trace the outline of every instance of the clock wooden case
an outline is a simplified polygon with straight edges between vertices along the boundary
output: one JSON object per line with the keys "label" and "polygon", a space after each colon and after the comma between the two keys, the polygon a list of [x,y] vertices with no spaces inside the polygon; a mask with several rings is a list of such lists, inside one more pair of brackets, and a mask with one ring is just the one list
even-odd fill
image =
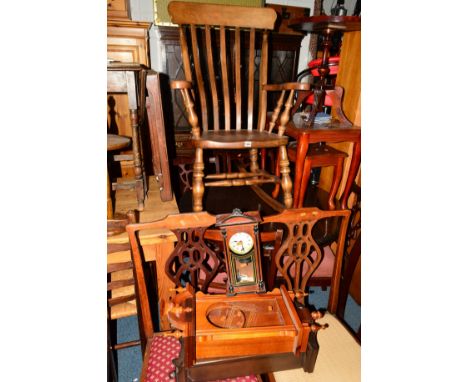
{"label": "clock wooden case", "polygon": [[240,293],[265,293],[265,284],[262,275],[260,251],[259,228],[259,223],[261,219],[258,212],[252,212],[244,215],[239,209],[234,209],[232,214],[218,215],[217,220],[216,227],[220,228],[222,234],[226,267],[228,278],[226,290],[228,295],[234,295]]}

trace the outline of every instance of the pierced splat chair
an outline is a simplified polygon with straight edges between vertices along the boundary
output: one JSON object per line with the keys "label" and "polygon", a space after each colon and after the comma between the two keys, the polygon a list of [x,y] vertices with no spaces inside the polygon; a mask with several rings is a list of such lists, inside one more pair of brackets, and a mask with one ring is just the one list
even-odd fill
{"label": "pierced splat chair", "polygon": [[[155,264],[164,267],[166,274],[175,285],[177,289],[184,286],[196,290],[207,291],[210,284],[218,272],[220,265],[220,261],[217,254],[211,248],[211,244],[203,239],[206,229],[216,223],[216,216],[204,212],[173,215],[153,222],[128,225],[127,230],[132,250],[132,257],[136,282],[136,288],[141,309],[142,333],[142,343],[145,348],[140,382],[175,381],[175,367],[173,360],[177,359],[181,351],[181,345],[178,338],[182,335],[177,331],[158,331],[153,309],[149,299],[150,292],[144,270],[144,257],[139,238],[141,232],[147,230],[167,229],[172,230],[177,238],[174,250],[165,264]],[[159,315],[167,315],[171,301],[159,301]],[[254,375],[242,376],[248,382],[261,380]]]}
{"label": "pierced splat chair", "polygon": [[323,316],[317,320],[318,325],[325,329],[316,333],[320,348],[313,373],[309,376],[300,368],[278,371],[273,373],[274,380],[278,382],[301,381],[311,380],[325,382],[345,381],[356,382],[360,381],[360,342],[348,331],[348,327],[343,318],[343,302],[339,295],[342,291],[344,254],[347,240],[346,234],[349,223],[350,210],[328,211],[322,211],[315,208],[303,208],[301,209],[286,210],[281,214],[264,217],[264,224],[271,224],[284,231],[282,244],[275,256],[275,262],[281,276],[280,280],[296,292],[299,302],[307,306],[314,305],[313,294],[308,296],[308,287],[325,255],[324,250],[317,243],[314,233],[314,228],[321,220],[333,217],[339,219],[339,232],[334,257],[332,277],[327,308]]}
{"label": "pierced splat chair", "polygon": [[[267,84],[268,64],[268,32],[273,30],[277,15],[273,9],[265,8],[215,5],[173,1],[167,6],[172,22],[179,25],[179,32],[185,81],[172,81],[171,88],[180,91],[187,113],[192,133],[192,141],[195,152],[192,195],[193,211],[203,211],[203,198],[205,187],[219,186],[224,187],[273,183],[281,183],[284,205],[289,209],[292,205],[292,186],[286,146],[288,138],[283,135],[289,119],[294,96],[296,90],[308,90],[311,85],[303,83],[292,83],[272,85]],[[233,150],[248,152],[250,157],[250,170],[241,167],[239,172],[204,175],[204,153],[208,150]],[[258,165],[258,149],[275,148],[279,151],[279,164],[281,177],[268,173]],[[267,91],[282,92],[267,129]],[[279,126],[277,133],[271,131],[277,121]]]}

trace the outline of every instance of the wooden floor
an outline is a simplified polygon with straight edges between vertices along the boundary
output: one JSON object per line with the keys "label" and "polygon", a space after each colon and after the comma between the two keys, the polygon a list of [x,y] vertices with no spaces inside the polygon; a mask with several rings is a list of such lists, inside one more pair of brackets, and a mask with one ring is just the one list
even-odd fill
{"label": "wooden floor", "polygon": [[[157,182],[154,176],[150,176],[148,182],[149,188],[145,202],[145,209],[140,213],[139,220],[141,222],[147,222],[160,219],[170,214],[174,214],[179,212],[179,210],[175,197],[170,202],[162,202],[160,198],[159,184]],[[125,190],[121,189],[116,191],[115,200],[115,213],[125,214],[128,211],[137,208],[137,204],[135,192],[134,190]],[[120,182],[121,178],[117,181]]]}

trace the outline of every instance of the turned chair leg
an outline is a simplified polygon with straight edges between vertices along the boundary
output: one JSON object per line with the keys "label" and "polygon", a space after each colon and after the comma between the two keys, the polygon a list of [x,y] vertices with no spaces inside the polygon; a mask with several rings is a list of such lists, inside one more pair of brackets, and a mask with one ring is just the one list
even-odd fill
{"label": "turned chair leg", "polygon": [[258,149],[251,149],[249,150],[250,158],[250,168],[251,172],[258,172],[259,168],[258,163]]}
{"label": "turned chair leg", "polygon": [[311,160],[307,160],[307,157],[306,160],[304,164],[304,168],[302,173],[302,177],[300,185],[299,200],[297,206],[298,208],[302,208],[306,192],[309,184],[311,167],[312,165]]}
{"label": "turned chair leg", "polygon": [[[280,164],[279,155],[279,150],[278,153],[274,162],[274,166],[275,176],[279,177],[280,175],[280,167],[279,162]],[[272,192],[272,197],[275,199],[277,199],[279,195],[280,187],[280,186],[277,182]]]}
{"label": "turned chair leg", "polygon": [[281,184],[284,194],[284,203],[287,208],[291,208],[293,203],[292,190],[292,182],[289,174],[290,172],[289,163],[286,146],[280,146],[279,151],[280,172],[282,176],[281,179]]}
{"label": "turned chair leg", "polygon": [[203,159],[203,149],[200,148],[196,148],[195,153],[195,161],[193,167],[193,184],[192,188],[193,206],[193,212],[199,212],[203,210],[202,202],[204,191],[203,176],[204,176],[203,172],[204,168]]}

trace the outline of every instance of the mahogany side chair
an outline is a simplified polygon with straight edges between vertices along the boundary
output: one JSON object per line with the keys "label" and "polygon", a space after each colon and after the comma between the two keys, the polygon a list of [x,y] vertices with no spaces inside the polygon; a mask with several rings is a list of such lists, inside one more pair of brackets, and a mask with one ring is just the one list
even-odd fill
{"label": "mahogany side chair", "polygon": [[338,237],[334,251],[334,259],[328,305],[324,315],[316,322],[325,330],[321,330],[316,333],[319,349],[314,369],[312,374],[308,374],[301,368],[273,372],[273,377],[276,382],[297,381],[319,381],[324,382],[347,381],[360,382],[360,343],[350,331],[342,316],[340,295],[343,285],[343,268],[350,214],[349,210],[324,211],[311,207],[299,209],[286,210],[279,214],[265,217],[264,224],[273,224],[284,231],[283,243],[275,256],[275,262],[283,283],[287,284],[287,289],[293,289],[298,297],[299,302],[305,305],[314,305],[313,294],[308,296],[308,286],[315,275],[320,264],[325,256],[323,248],[318,244],[314,234],[314,227],[324,219],[335,218],[339,219]]}
{"label": "mahogany side chair", "polygon": [[[151,305],[147,279],[144,270],[144,258],[139,237],[141,232],[146,230],[167,229],[172,230],[177,239],[174,250],[165,264],[156,264],[156,266],[164,266],[167,277],[175,284],[174,295],[177,288],[190,286],[194,290],[207,291],[210,284],[218,272],[220,261],[208,240],[204,239],[205,231],[216,223],[216,216],[203,212],[172,215],[157,221],[145,223],[127,225],[127,230],[132,250],[132,257],[139,304],[141,308],[142,336],[141,340],[144,347],[143,367],[140,382],[154,382],[163,380],[175,381],[175,364],[171,361],[178,358],[181,351],[181,344],[178,339],[182,334],[177,331],[158,331],[157,325]],[[159,307],[159,315],[167,314],[166,309],[171,301],[158,301]],[[260,381],[255,374],[241,377],[246,381]],[[242,369],[238,372],[242,375]]]}
{"label": "mahogany side chair", "polygon": [[[203,211],[204,187],[226,187],[272,183],[281,184],[284,205],[289,209],[292,205],[292,185],[286,146],[289,139],[284,135],[285,127],[289,120],[295,92],[299,90],[308,90],[311,85],[303,83],[267,84],[268,68],[268,33],[273,30],[277,15],[273,9],[265,8],[218,5],[173,1],[167,6],[172,22],[179,25],[179,34],[185,79],[171,82],[171,88],[180,90],[191,128],[193,146],[195,150],[192,193],[193,211]],[[248,153],[250,160],[249,168],[241,167],[238,172],[228,172],[204,175],[205,166],[203,158],[205,150],[235,150]],[[281,176],[269,173],[258,164],[258,149],[276,148],[279,152],[279,164]],[[267,127],[267,95],[269,91],[282,92]],[[272,132],[275,124],[279,125],[277,133]]]}
{"label": "mahogany side chair", "polygon": [[107,325],[108,333],[108,361],[109,371],[108,380],[117,381],[117,351],[126,348],[141,345],[140,340],[127,341],[118,343],[117,338],[117,320],[123,318],[138,315],[138,305],[134,287],[133,266],[130,253],[130,246],[125,228],[129,223],[136,223],[137,219],[136,215],[134,211],[129,211],[126,216],[116,217],[107,221],[107,236],[115,239],[107,244]]}

